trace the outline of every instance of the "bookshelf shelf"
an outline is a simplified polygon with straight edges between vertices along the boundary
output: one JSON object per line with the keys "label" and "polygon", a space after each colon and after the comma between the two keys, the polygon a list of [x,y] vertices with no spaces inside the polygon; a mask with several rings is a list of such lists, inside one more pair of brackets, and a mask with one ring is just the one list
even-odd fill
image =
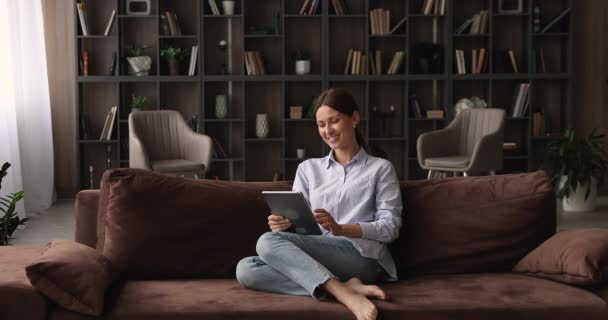
{"label": "bookshelf shelf", "polygon": [[[537,169],[545,145],[556,137],[533,136],[538,111],[546,114],[546,132],[562,132],[573,123],[574,14],[543,33],[533,32],[533,6],[538,1],[542,10],[541,26],[568,7],[574,8],[574,0],[524,0],[524,12],[516,15],[498,14],[498,0],[446,0],[445,14],[421,14],[422,0],[345,0],[349,14],[336,14],[332,1],[321,1],[314,15],[299,15],[305,0],[236,0],[234,15],[214,15],[209,0],[152,1],[152,16],[130,16],[125,14],[126,0],[87,0],[87,12],[91,26],[89,36],[83,36],[75,9],[77,86],[76,97],[78,129],[82,116],[90,119],[89,137],[99,138],[109,107],[118,106],[115,126],[110,140],[81,139],[79,130],[77,136],[80,187],[89,187],[89,165],[95,166],[94,181],[98,183],[107,164],[107,152],[110,145],[112,166],[128,167],[128,118],[132,94],[147,96],[150,110],[170,109],[179,111],[198,131],[213,137],[229,157],[214,158],[207,179],[270,181],[277,172],[284,180],[293,180],[299,163],[311,157],[323,157],[330,151],[319,136],[315,119],[305,118],[313,100],[321,91],[330,87],[342,87],[353,93],[363,117],[359,127],[375,152],[382,153],[392,162],[401,180],[426,178],[416,159],[416,141],[420,134],[445,127],[454,117],[454,105],[462,98],[480,97],[491,107],[504,108],[509,116],[505,125],[505,141],[516,142],[519,149],[505,151],[505,172],[521,172]],[[181,75],[169,75],[167,64],[159,50],[168,44],[183,48],[189,53],[192,46],[199,45],[194,76],[187,76],[188,58],[184,59]],[[130,76],[126,59],[127,47],[133,44],[147,45],[146,54],[151,57],[152,65],[148,76]],[[368,60],[362,74],[344,74],[349,49],[360,51],[368,59],[381,51],[382,74],[374,74]],[[379,8],[391,11],[389,30],[403,18],[408,18],[393,34],[371,34],[371,11]],[[513,117],[513,101],[521,83],[530,83],[529,105],[524,117]],[[470,34],[468,29],[456,32],[463,22],[482,11],[488,9],[487,32]],[[266,73],[261,75],[247,75],[244,51],[260,51]],[[256,116],[259,112],[268,114],[270,131],[269,138],[255,138]],[[305,76],[295,74],[295,54],[300,49],[311,61],[311,72]],[[471,73],[472,50],[487,49],[483,73]],[[413,96],[419,102],[422,117],[429,110],[444,110],[444,119],[416,118],[410,101]],[[163,26],[167,10],[176,14],[182,35],[170,35]],[[83,77],[79,62],[83,49],[90,51],[92,72]],[[395,74],[386,74],[394,54],[404,50],[405,58]],[[225,94],[228,109],[226,119],[217,119],[215,101]],[[468,74],[457,74],[455,49],[463,50]],[[109,36],[101,36],[113,9],[118,12]],[[509,50],[513,51],[520,72],[515,74],[504,54]],[[302,106],[302,119],[289,119],[291,106]],[[108,75],[114,51],[119,56],[115,76]],[[546,68],[539,72],[540,56],[538,49],[543,49]],[[296,158],[296,149],[305,148],[307,158]],[[427,51],[437,47],[436,60],[430,60]],[[229,45],[226,49],[218,44],[225,39]],[[394,107],[392,116],[386,117],[390,105]]]}

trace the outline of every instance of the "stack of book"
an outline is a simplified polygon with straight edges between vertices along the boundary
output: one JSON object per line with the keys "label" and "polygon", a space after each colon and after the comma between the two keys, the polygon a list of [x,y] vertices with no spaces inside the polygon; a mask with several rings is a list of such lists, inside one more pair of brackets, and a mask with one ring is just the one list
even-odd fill
{"label": "stack of book", "polygon": [[[475,74],[479,74],[483,72],[487,64],[488,56],[488,51],[484,48],[477,49],[472,49],[471,56],[471,69],[470,73]],[[464,50],[460,49],[456,49],[455,52],[457,72],[459,74],[464,74],[468,73],[466,63],[465,55]]]}
{"label": "stack of book", "polygon": [[372,35],[384,35],[389,34],[390,30],[390,11],[382,8],[377,8],[370,11],[370,27]]}
{"label": "stack of book", "polygon": [[331,0],[335,15],[340,15],[349,14],[350,12],[348,7],[346,1],[342,0]]}
{"label": "stack of book", "polygon": [[488,32],[488,10],[482,10],[478,13],[476,13],[468,19],[463,22],[455,31],[456,34],[463,34],[469,27],[469,34],[483,34]]}
{"label": "stack of book", "polygon": [[113,129],[117,111],[117,106],[112,106],[107,115],[106,118],[102,132],[99,139],[101,141],[106,141],[111,139],[111,137]]}
{"label": "stack of book", "polygon": [[421,7],[420,13],[427,15],[432,15],[430,14],[439,15],[445,15],[446,7],[446,0],[424,0],[424,1]]}
{"label": "stack of book", "polygon": [[512,117],[522,117],[526,114],[529,104],[529,95],[528,95],[530,84],[528,83],[521,83],[518,89],[513,98],[512,111]]}
{"label": "stack of book", "polygon": [[198,50],[199,46],[197,45],[193,46],[192,46],[191,50],[189,67],[188,76],[194,76],[196,73],[196,66]]}
{"label": "stack of book", "polygon": [[358,50],[354,50],[351,48],[348,53],[345,67],[344,74],[361,75],[366,73],[366,55],[362,51]]}
{"label": "stack of book", "polygon": [[265,67],[263,62],[262,55],[260,51],[245,51],[245,60],[247,72],[248,75],[262,75],[266,74]]}
{"label": "stack of book", "polygon": [[316,13],[320,0],[305,0],[300,10],[299,14],[302,15],[313,15]]}

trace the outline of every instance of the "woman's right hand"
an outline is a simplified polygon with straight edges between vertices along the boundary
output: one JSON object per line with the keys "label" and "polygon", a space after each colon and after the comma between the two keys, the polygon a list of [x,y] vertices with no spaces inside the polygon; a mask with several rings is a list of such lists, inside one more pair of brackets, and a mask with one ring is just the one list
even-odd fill
{"label": "woman's right hand", "polygon": [[291,227],[291,223],[290,220],[276,213],[271,213],[271,214],[268,218],[268,224],[272,232],[284,231]]}

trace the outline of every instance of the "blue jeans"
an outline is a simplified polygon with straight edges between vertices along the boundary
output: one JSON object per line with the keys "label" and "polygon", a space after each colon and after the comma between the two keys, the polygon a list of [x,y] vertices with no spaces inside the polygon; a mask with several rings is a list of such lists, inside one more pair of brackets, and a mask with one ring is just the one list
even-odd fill
{"label": "blue jeans", "polygon": [[321,300],[327,298],[327,294],[320,286],[332,278],[337,278],[343,282],[357,276],[365,284],[374,284],[378,282],[384,272],[375,259],[362,257],[350,241],[340,237],[302,235],[288,232],[267,232],[258,239],[256,249],[259,256],[248,257],[241,260],[238,264],[236,270],[236,278],[244,287],[256,290],[283,294],[312,296]]}

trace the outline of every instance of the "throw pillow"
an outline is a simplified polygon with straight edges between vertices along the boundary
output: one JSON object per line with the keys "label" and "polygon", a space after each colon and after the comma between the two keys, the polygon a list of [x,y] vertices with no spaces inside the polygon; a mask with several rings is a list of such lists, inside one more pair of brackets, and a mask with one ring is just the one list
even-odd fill
{"label": "throw pillow", "polygon": [[543,278],[575,285],[593,285],[605,281],[608,276],[608,229],[591,228],[562,231],[547,240],[525,257],[514,267],[513,271]]}
{"label": "throw pillow", "polygon": [[105,292],[112,282],[114,278],[111,266],[108,260],[97,253],[95,249],[73,241],[65,240],[55,240],[48,244],[47,248],[42,254],[26,267],[26,274],[33,286],[54,302],[69,310],[89,315],[100,315],[103,309],[104,297]]}

